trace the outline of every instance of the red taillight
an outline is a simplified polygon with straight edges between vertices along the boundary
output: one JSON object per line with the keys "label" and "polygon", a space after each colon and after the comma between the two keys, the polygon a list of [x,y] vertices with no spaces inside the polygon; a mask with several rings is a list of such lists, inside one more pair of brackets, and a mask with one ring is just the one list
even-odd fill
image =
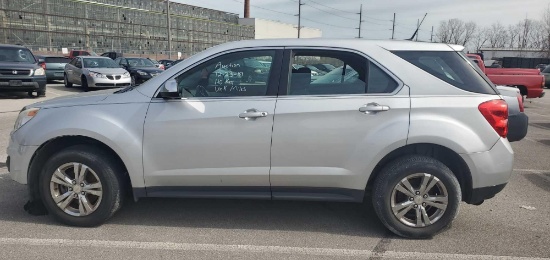
{"label": "red taillight", "polygon": [[506,137],[508,132],[508,108],[507,103],[503,100],[492,100],[479,104],[478,108],[481,113],[498,134],[502,137]]}
{"label": "red taillight", "polygon": [[41,62],[39,65],[45,70],[46,70],[46,63],[45,62]]}
{"label": "red taillight", "polygon": [[524,112],[524,107],[523,98],[519,92],[517,95],[518,102],[519,104],[519,108],[520,112]]}

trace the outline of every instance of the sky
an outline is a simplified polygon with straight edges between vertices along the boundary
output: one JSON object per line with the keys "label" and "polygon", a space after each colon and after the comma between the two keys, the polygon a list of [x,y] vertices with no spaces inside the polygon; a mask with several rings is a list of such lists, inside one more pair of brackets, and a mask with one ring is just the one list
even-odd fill
{"label": "sky", "polygon": [[[457,18],[467,22],[472,20],[480,26],[488,26],[498,21],[505,25],[517,23],[525,18],[534,19],[541,19],[543,11],[550,6],[550,0],[338,0],[302,0],[302,26],[317,28],[323,30],[323,37],[332,38],[352,38],[358,36],[359,15],[360,5],[363,4],[363,20],[361,37],[368,39],[391,39],[393,14],[396,13],[395,39],[410,38],[415,30],[418,19],[422,19],[425,13],[429,13],[420,28],[419,41],[430,41],[431,30],[433,25],[436,31],[439,21]],[[251,0],[251,17],[259,18],[297,24],[298,0]],[[170,0],[177,2],[238,14],[243,17],[243,0]]]}

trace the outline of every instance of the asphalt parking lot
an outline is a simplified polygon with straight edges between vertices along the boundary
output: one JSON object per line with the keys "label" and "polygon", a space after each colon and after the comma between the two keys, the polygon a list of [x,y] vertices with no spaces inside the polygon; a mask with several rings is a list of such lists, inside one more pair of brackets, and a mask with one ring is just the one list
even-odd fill
{"label": "asphalt parking lot", "polygon": [[377,219],[369,203],[358,204],[307,202],[220,200],[147,199],[129,203],[106,224],[96,228],[75,228],[60,225],[47,216],[31,216],[22,209],[28,198],[26,187],[13,182],[8,176],[5,163],[8,138],[19,110],[24,106],[41,100],[80,92],[78,88],[66,89],[60,84],[48,85],[47,98],[29,98],[24,95],[0,93],[0,259],[57,259],[61,258],[84,259],[354,259],[550,259],[550,96],[526,102],[526,112],[530,118],[529,134],[524,140],[512,144],[516,155],[513,176],[505,190],[480,206],[462,204],[460,212],[450,229],[428,240],[408,240],[391,235]]}

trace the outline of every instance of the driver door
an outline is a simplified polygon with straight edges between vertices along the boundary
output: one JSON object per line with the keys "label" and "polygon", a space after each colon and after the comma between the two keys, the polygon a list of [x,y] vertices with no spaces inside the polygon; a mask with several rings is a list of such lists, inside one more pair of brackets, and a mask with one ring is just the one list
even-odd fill
{"label": "driver door", "polygon": [[[282,59],[282,49],[262,49],[239,51],[219,55],[182,72],[174,77],[178,84],[180,98],[174,99],[153,98],[149,108],[144,127],[144,178],[148,196],[189,197],[228,197],[237,198],[250,197],[267,199],[271,197],[269,179],[271,139],[280,67]],[[270,70],[266,70],[264,75],[251,82],[240,80],[247,77],[244,58],[268,61],[274,63]],[[255,73],[262,72],[251,70]]]}

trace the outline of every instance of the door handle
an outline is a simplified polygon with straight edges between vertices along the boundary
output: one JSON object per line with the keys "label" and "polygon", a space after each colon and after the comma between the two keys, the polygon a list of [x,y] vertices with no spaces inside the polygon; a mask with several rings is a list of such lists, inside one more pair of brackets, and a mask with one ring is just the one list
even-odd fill
{"label": "door handle", "polygon": [[376,103],[369,103],[364,106],[359,108],[359,112],[361,112],[367,114],[374,114],[376,113],[390,110],[390,106],[380,105]]}
{"label": "door handle", "polygon": [[253,120],[260,117],[265,117],[269,114],[266,112],[262,111],[258,111],[255,109],[249,109],[244,112],[239,114],[239,118],[247,120]]}

